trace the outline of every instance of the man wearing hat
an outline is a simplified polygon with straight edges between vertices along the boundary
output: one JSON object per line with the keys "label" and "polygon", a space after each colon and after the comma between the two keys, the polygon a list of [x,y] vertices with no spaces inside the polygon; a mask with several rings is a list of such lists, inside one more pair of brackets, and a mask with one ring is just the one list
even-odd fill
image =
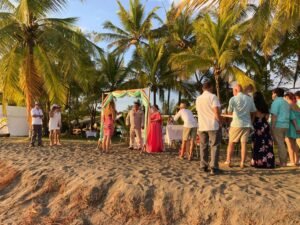
{"label": "man wearing hat", "polygon": [[34,147],[36,139],[37,136],[38,138],[38,146],[42,146],[42,128],[43,120],[42,122],[43,117],[43,113],[41,107],[40,109],[40,104],[37,102],[35,102],[35,107],[31,109],[32,124],[32,128],[31,145],[29,146]]}
{"label": "man wearing hat", "polygon": [[191,160],[194,146],[194,143],[196,139],[197,131],[197,122],[193,115],[193,114],[190,110],[186,109],[186,105],[185,103],[181,103],[179,107],[180,109],[176,115],[175,114],[174,120],[177,121],[180,117],[184,122],[183,126],[183,130],[182,145],[180,154],[179,158],[182,159],[184,158],[185,151],[187,147],[188,143],[190,143],[188,160]]}
{"label": "man wearing hat", "polygon": [[130,144],[129,149],[133,150],[132,149],[134,148],[135,136],[137,137],[138,143],[138,150],[141,150],[143,146],[142,134],[142,130],[144,127],[144,115],[143,111],[140,110],[140,102],[135,102],[133,107],[132,110],[130,110],[126,118],[126,125],[129,126],[130,124]]}

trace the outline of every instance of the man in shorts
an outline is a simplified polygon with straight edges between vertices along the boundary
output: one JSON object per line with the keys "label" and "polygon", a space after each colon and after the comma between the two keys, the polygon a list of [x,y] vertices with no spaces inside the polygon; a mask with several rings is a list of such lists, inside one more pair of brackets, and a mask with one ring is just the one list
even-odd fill
{"label": "man in shorts", "polygon": [[186,109],[186,105],[185,103],[181,103],[179,107],[180,109],[176,115],[175,114],[174,120],[176,121],[180,118],[184,121],[183,127],[183,131],[182,144],[179,158],[183,160],[185,152],[188,142],[189,144],[189,153],[188,160],[191,160],[195,141],[197,133],[197,122],[193,114],[190,110]]}
{"label": "man in shorts", "polygon": [[240,167],[244,169],[244,165],[246,157],[247,147],[247,143],[250,133],[252,126],[252,115],[256,112],[256,108],[253,100],[250,96],[243,94],[243,90],[241,85],[237,84],[233,89],[234,96],[230,99],[228,109],[228,113],[233,115],[232,121],[230,126],[229,135],[229,141],[227,149],[227,159],[225,163],[229,166],[231,166],[231,158],[234,148],[235,143],[241,142],[241,160]]}

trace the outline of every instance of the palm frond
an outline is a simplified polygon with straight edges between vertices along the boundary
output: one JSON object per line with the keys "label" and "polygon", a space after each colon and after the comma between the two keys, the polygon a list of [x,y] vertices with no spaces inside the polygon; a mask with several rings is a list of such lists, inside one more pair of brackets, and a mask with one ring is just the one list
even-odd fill
{"label": "palm frond", "polygon": [[116,35],[117,34],[125,36],[129,36],[128,32],[127,32],[116,26],[111,22],[110,21],[106,21],[103,25],[103,28],[106,29],[113,31]]}
{"label": "palm frond", "polygon": [[3,92],[3,96],[4,106],[8,100],[13,100],[13,101],[22,99],[24,96],[22,90],[20,89],[19,82],[20,77],[19,76],[19,68],[20,68],[22,64],[23,54],[17,46],[14,46],[9,53],[8,53],[1,58],[0,65],[0,88]]}
{"label": "palm frond", "polygon": [[46,92],[48,95],[51,102],[65,103],[67,91],[66,93],[66,86],[63,85],[63,77],[61,77],[59,72],[55,66],[55,64],[52,64],[50,59],[45,50],[38,46],[34,50],[35,58],[34,62],[36,66],[38,73],[41,74],[44,83],[43,87],[45,88]]}
{"label": "palm frond", "polygon": [[254,80],[253,80],[243,71],[239,68],[235,66],[231,67],[228,70],[233,74],[236,81],[245,88],[247,86],[251,84],[252,85],[255,87],[255,83]]}
{"label": "palm frond", "polygon": [[0,0],[0,9],[5,10],[11,10],[11,11],[15,9],[15,6],[12,1],[8,0]]}

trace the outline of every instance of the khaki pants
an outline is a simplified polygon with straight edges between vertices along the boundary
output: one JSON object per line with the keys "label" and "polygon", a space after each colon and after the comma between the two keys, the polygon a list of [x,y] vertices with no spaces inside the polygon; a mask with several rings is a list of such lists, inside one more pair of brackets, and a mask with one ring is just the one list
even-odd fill
{"label": "khaki pants", "polygon": [[135,142],[135,138],[136,136],[138,141],[137,145],[138,143],[138,148],[142,148],[143,144],[141,129],[130,129],[130,147],[133,147]]}
{"label": "khaki pants", "polygon": [[272,131],[272,133],[274,140],[278,146],[278,154],[280,163],[287,163],[287,150],[285,144],[285,139],[288,129],[286,128],[273,128]]}

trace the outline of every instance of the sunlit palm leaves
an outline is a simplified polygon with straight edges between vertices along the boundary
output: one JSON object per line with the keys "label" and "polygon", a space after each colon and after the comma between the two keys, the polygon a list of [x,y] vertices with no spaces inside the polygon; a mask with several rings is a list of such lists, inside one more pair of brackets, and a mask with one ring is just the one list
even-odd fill
{"label": "sunlit palm leaves", "polygon": [[65,102],[67,87],[64,77],[76,71],[82,53],[90,51],[91,53],[98,48],[87,40],[81,33],[77,31],[73,25],[76,19],[72,18],[62,19],[58,19],[44,18],[49,11],[57,11],[64,7],[67,1],[63,0],[42,1],[24,0],[19,0],[14,8],[9,6],[9,2],[0,1],[1,5],[6,7],[8,11],[0,14],[0,67],[1,83],[4,96],[4,101],[18,97],[25,96],[28,111],[29,111],[33,101],[39,99],[42,93],[46,93],[50,101],[55,101],[61,103]]}
{"label": "sunlit palm leaves", "polygon": [[167,87],[168,77],[175,77],[175,71],[171,69],[168,65],[168,58],[169,56],[165,44],[165,40],[150,40],[148,45],[139,47],[133,59],[132,64],[136,69],[137,73],[136,78],[139,83],[140,87],[145,87],[150,86],[153,93],[154,104],[156,104],[156,95],[158,91],[162,90]]}
{"label": "sunlit palm leaves", "polygon": [[300,23],[300,0],[259,0],[261,1],[246,0],[182,0],[179,6],[179,11],[184,9],[190,11],[191,13],[200,8],[205,8],[206,6],[210,6],[214,5],[219,7],[220,12],[225,12],[232,7],[238,5],[245,7],[249,4],[256,4],[258,7],[258,9],[254,15],[250,27],[249,33],[254,32],[256,36],[262,38],[262,48],[265,55],[270,55],[275,47],[281,42],[282,38],[286,32],[295,32]]}
{"label": "sunlit palm leaves", "polygon": [[141,5],[140,0],[130,0],[130,5],[128,11],[125,8],[118,0],[119,10],[118,15],[123,28],[118,27],[109,21],[104,23],[104,28],[111,31],[110,33],[105,33],[99,34],[99,38],[104,40],[111,41],[108,47],[115,47],[117,52],[121,52],[127,50],[130,46],[134,45],[136,46],[146,41],[148,36],[150,35],[150,31],[152,26],[152,20],[155,19],[160,20],[156,13],[158,7],[153,8],[146,16],[145,10],[145,6]]}
{"label": "sunlit palm leaves", "polygon": [[[208,13],[194,23],[194,30],[197,40],[197,44],[192,48],[174,55],[171,59],[171,62],[185,66],[188,71],[193,72],[197,70],[206,70],[212,68],[216,82],[216,86],[218,97],[220,97],[219,89],[219,76],[234,75],[238,81],[246,81],[242,84],[248,83],[251,81],[237,66],[237,60],[242,57],[243,57],[239,49],[239,36],[244,29],[242,28],[246,23],[246,18],[245,9],[237,5],[236,8],[232,8],[231,12],[226,14],[222,12],[214,13]],[[246,76],[242,80],[241,76]]]}
{"label": "sunlit palm leaves", "polygon": [[121,89],[123,84],[126,82],[130,71],[130,67],[125,67],[123,58],[113,53],[108,53],[106,54],[101,54],[99,63],[101,68],[99,72],[100,72],[100,78],[105,84],[105,91],[113,91],[117,89]]}

